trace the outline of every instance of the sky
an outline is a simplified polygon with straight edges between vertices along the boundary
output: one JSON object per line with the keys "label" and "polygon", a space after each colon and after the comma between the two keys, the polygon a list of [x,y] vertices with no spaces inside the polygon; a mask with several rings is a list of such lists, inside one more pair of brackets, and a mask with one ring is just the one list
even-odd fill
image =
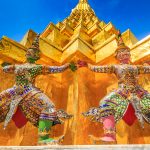
{"label": "sky", "polygon": [[[23,37],[28,30],[31,29],[40,34],[47,26],[51,21],[55,24],[60,21],[61,21],[70,15],[71,11],[77,4],[79,0],[0,0],[0,39],[4,35],[14,40],[19,42]],[[130,28],[136,37],[140,40],[150,34],[150,0],[88,0],[89,3],[94,10],[98,18],[103,21],[107,23],[111,21],[115,27],[123,32]]]}

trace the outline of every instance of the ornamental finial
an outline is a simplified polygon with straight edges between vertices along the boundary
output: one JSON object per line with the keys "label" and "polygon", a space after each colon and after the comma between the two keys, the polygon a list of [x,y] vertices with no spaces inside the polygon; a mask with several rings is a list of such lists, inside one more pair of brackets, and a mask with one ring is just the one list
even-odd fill
{"label": "ornamental finial", "polygon": [[33,40],[31,47],[30,46],[28,50],[32,50],[31,49],[35,51],[33,52],[39,52],[40,51],[39,46],[39,42],[40,34],[37,34],[35,38]]}
{"label": "ornamental finial", "polygon": [[33,41],[31,48],[33,48],[39,50],[39,42],[40,34],[37,34]]}
{"label": "ornamental finial", "polygon": [[127,49],[129,50],[129,47],[126,46],[122,38],[122,36],[120,30],[118,30],[117,37],[118,35],[117,39],[118,38],[117,40],[118,44],[117,42],[118,46],[118,49],[117,47],[116,51],[120,51],[121,49],[121,51]]}
{"label": "ornamental finial", "polygon": [[88,0],[79,0],[79,3],[88,3]]}

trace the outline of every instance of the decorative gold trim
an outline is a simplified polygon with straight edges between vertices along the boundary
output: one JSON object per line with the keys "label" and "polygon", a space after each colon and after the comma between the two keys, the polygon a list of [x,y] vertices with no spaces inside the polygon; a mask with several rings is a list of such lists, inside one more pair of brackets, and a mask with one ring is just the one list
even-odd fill
{"label": "decorative gold trim", "polygon": [[46,128],[42,131],[38,131],[38,135],[41,136],[51,135],[51,130],[47,131]]}
{"label": "decorative gold trim", "polygon": [[115,128],[112,128],[108,129],[104,129],[104,134],[116,134],[116,129]]}

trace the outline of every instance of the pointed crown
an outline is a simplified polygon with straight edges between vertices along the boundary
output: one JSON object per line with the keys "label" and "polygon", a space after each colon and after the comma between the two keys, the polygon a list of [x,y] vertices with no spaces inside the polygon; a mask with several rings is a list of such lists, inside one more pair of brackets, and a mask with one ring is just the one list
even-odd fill
{"label": "pointed crown", "polygon": [[126,50],[129,50],[130,52],[130,48],[127,46],[125,44],[122,38],[122,36],[120,30],[118,30],[118,36],[117,34],[118,38],[117,36],[118,40],[117,38],[117,44],[118,46],[116,50],[116,53]]}
{"label": "pointed crown", "polygon": [[33,41],[33,42],[30,48],[28,49],[32,49],[36,52],[40,52],[39,46],[39,42],[40,34],[37,34]]}

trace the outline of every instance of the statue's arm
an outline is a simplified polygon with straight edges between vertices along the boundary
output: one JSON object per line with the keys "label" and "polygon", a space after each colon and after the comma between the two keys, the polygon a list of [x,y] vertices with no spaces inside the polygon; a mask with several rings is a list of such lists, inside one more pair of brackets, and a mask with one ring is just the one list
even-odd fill
{"label": "statue's arm", "polygon": [[68,69],[70,64],[68,63],[65,64],[61,66],[48,66],[42,65],[42,74],[50,74],[59,73],[63,72]]}
{"label": "statue's arm", "polygon": [[91,71],[101,73],[114,73],[115,72],[115,68],[114,65],[109,65],[97,66],[89,64],[88,63],[88,67]]}
{"label": "statue's arm", "polygon": [[150,66],[149,65],[145,66],[141,66],[143,65],[139,66],[141,65],[137,66],[138,70],[138,73],[141,74],[150,74]]}

